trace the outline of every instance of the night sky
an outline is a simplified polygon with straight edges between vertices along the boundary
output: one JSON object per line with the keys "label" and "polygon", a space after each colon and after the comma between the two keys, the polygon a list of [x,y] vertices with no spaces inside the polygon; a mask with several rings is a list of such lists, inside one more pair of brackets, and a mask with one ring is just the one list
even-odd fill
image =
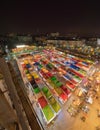
{"label": "night sky", "polygon": [[6,0],[2,0],[2,2],[0,2],[0,34],[5,33],[12,33],[10,32],[19,33],[34,33],[32,34],[41,33],[60,32],[61,34],[74,33],[95,33],[100,34],[100,3],[96,3],[96,1],[92,2],[92,0],[90,2],[86,2],[81,0],[80,1],[72,0],[74,1],[68,0],[64,1],[62,0],[58,1],[54,0],[29,0],[18,0],[14,1]]}

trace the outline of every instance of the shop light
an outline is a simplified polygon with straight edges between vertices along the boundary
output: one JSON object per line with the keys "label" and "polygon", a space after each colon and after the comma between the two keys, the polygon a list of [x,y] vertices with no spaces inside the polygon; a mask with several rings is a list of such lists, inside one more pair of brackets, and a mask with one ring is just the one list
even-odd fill
{"label": "shop light", "polygon": [[28,47],[28,45],[18,45],[15,47],[19,48]]}

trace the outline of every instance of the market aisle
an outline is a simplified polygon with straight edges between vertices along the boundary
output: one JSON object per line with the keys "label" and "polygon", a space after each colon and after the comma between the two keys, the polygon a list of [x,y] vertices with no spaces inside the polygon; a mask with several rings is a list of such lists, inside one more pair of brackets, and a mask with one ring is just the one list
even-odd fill
{"label": "market aisle", "polygon": [[62,109],[58,116],[55,118],[54,122],[50,124],[50,126],[46,129],[49,130],[68,130],[73,126],[71,125],[75,122],[76,118],[75,117],[71,117],[69,113],[67,111],[68,106],[69,106],[73,99],[73,95],[71,98],[70,96],[70,100],[69,98],[68,102],[66,102],[62,108]]}

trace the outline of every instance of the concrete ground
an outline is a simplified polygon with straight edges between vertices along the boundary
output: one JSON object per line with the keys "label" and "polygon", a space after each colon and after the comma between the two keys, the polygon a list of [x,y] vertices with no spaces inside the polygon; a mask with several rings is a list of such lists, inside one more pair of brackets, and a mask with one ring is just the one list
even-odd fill
{"label": "concrete ground", "polygon": [[[61,112],[51,126],[48,127],[47,130],[95,130],[97,126],[100,126],[100,117],[97,116],[97,109],[100,109],[100,99],[94,99],[94,101],[92,105],[88,105],[90,109],[91,110],[87,113],[89,114],[85,114],[85,113],[81,111],[81,112],[76,115],[78,116],[72,117],[70,116],[66,109],[67,109],[68,104],[70,101],[67,102],[63,107]],[[85,116],[86,118],[85,122],[84,123],[81,119],[82,116]],[[100,93],[99,94],[100,96]]]}

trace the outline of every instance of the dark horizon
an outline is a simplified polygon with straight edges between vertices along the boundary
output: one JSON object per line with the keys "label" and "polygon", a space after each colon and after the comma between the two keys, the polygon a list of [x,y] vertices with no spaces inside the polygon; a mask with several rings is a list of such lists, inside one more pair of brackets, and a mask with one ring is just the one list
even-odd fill
{"label": "dark horizon", "polygon": [[100,35],[100,17],[99,13],[100,13],[99,3],[93,2],[91,0],[91,4],[90,2],[77,1],[71,2],[73,1],[68,1],[66,0],[65,2],[61,1],[62,2],[56,1],[58,2],[54,1],[35,1],[20,1],[16,0],[18,1],[8,1],[0,3],[0,15],[1,19],[0,20],[0,34],[9,33],[23,33],[42,34],[54,32],[58,32],[65,35],[69,33],[87,34],[91,34],[93,35],[97,34]]}

